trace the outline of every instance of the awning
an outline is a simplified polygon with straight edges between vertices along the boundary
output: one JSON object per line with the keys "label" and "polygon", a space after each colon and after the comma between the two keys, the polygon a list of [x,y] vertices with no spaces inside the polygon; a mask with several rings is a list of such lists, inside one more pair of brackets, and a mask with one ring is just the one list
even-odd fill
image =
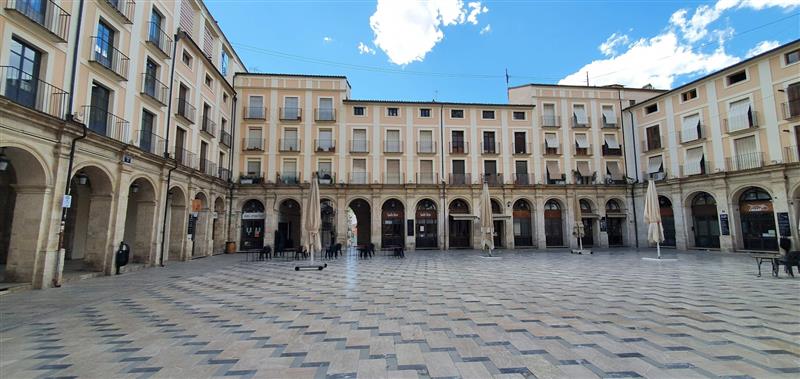
{"label": "awning", "polygon": [[586,134],[576,134],[575,137],[576,144],[578,148],[589,148],[589,142]]}
{"label": "awning", "polygon": [[663,158],[659,154],[659,156],[650,157],[648,163],[648,174],[650,174],[657,173],[662,171],[663,162]]}
{"label": "awning", "polygon": [[607,124],[615,124],[617,123],[616,118],[616,114],[613,109],[614,108],[605,108],[605,107],[602,109],[602,113],[604,117]]}
{"label": "awning", "polygon": [[560,168],[559,162],[557,161],[547,161],[546,164],[547,171],[548,177],[551,180],[561,180],[562,178],[562,174]]}
{"label": "awning", "polygon": [[588,177],[593,176],[593,173],[590,168],[589,163],[590,162],[584,161],[579,161],[575,164],[577,164],[577,171],[579,172],[581,176]]}
{"label": "awning", "polygon": [[450,218],[451,217],[455,220],[461,220],[472,221],[478,218],[477,217],[477,216],[470,214],[450,214]]}
{"label": "awning", "polygon": [[697,148],[689,149],[686,152],[686,157],[684,173],[687,175],[696,175],[702,173],[702,161],[704,156],[704,152],[702,146]]}
{"label": "awning", "polygon": [[695,114],[683,118],[682,130],[681,135],[681,141],[686,142],[693,141],[699,138],[699,132],[700,114]]}
{"label": "awning", "polygon": [[605,144],[607,145],[609,149],[619,149],[620,147],[619,143],[617,140],[617,136],[614,134],[607,134],[605,135],[604,136]]}
{"label": "awning", "polygon": [[627,217],[625,213],[607,213],[606,216],[608,218],[625,218]]}
{"label": "awning", "polygon": [[588,118],[585,107],[580,106],[582,107],[573,107],[573,111],[574,117],[575,117],[578,124],[584,125],[588,124]]}
{"label": "awning", "polygon": [[730,103],[728,125],[729,123],[729,131],[735,131],[750,128],[749,117],[749,113],[751,108],[751,104],[749,99],[744,100],[738,101],[731,104]]}
{"label": "awning", "polygon": [[607,163],[607,170],[610,174],[612,179],[615,180],[622,180],[623,176],[619,166],[619,162],[614,161],[610,161],[608,162]]}
{"label": "awning", "polygon": [[545,135],[546,147],[549,148],[558,148],[558,138],[556,134],[552,133],[549,133]]}
{"label": "awning", "polygon": [[582,218],[600,218],[600,215],[593,213],[582,213]]}

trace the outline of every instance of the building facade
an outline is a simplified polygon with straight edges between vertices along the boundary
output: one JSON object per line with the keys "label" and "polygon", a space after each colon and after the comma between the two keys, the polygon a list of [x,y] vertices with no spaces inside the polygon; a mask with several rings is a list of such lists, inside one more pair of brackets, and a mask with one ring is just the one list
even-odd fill
{"label": "building facade", "polygon": [[152,266],[168,260],[184,260],[222,250],[225,238],[232,142],[231,134],[236,95],[232,85],[233,73],[245,69],[203,3],[192,1],[58,1],[8,0],[0,10],[0,65],[3,81],[0,86],[0,149],[3,166],[0,175],[0,259],[4,266],[2,282],[24,282],[38,288],[59,285],[64,277],[109,274],[114,271],[114,253],[122,240],[130,246],[132,267]]}
{"label": "building facade", "polygon": [[[799,245],[797,220],[800,215],[800,161],[797,154],[800,141],[800,41],[795,41],[729,67],[626,109],[625,114],[634,121],[626,132],[626,149],[632,158],[628,162],[628,169],[640,183],[652,178],[657,181],[668,244],[683,249],[718,249],[724,251],[778,251],[780,237],[788,237],[796,250]],[[644,187],[637,186],[635,199],[642,204]]]}

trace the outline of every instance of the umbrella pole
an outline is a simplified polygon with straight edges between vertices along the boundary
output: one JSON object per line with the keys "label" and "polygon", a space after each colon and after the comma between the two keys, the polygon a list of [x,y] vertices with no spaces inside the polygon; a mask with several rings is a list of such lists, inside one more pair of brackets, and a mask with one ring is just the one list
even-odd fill
{"label": "umbrella pole", "polygon": [[657,243],[657,255],[658,259],[662,259],[661,258],[660,244],[658,241]]}

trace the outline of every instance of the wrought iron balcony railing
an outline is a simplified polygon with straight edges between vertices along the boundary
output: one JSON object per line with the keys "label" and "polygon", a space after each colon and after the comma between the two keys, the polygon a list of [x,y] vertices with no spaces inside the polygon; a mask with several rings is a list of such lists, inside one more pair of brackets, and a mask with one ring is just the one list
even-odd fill
{"label": "wrought iron balcony railing", "polygon": [[167,58],[171,57],[172,44],[173,42],[169,35],[163,31],[157,23],[153,22],[148,22],[149,28],[147,42],[155,47]]}
{"label": "wrought iron balcony railing", "polygon": [[212,136],[216,136],[216,123],[209,117],[208,116],[204,116],[201,125],[201,131],[207,133]]}
{"label": "wrought iron balcony railing", "polygon": [[589,128],[591,125],[591,117],[587,117],[585,123],[583,122],[579,122],[577,118],[576,117],[572,117],[571,121],[572,127],[577,129],[584,128]]}
{"label": "wrought iron balcony railing", "polygon": [[490,186],[498,186],[503,185],[503,174],[501,173],[486,173],[482,174],[483,181],[485,181]]}
{"label": "wrought iron balcony railing", "polygon": [[207,159],[201,159],[199,162],[199,171],[200,171],[209,176],[217,176],[218,174],[217,165],[213,162]]}
{"label": "wrought iron balcony railing", "polygon": [[242,138],[242,149],[245,151],[264,151],[264,138]]}
{"label": "wrought iron balcony railing", "polygon": [[416,174],[417,178],[416,183],[419,184],[438,184],[439,178],[437,173],[429,172],[420,172]]}
{"label": "wrought iron balcony railing", "polygon": [[711,162],[707,160],[703,160],[697,164],[685,164],[679,166],[679,174],[681,177],[685,177],[697,175],[706,175],[712,173]]}
{"label": "wrought iron balcony railing", "polygon": [[7,66],[0,66],[0,94],[7,99],[24,107],[48,114],[61,119],[65,119],[69,93],[63,90],[22,71],[15,67]]}
{"label": "wrought iron balcony railing", "polygon": [[122,80],[127,80],[128,71],[130,59],[113,45],[113,41],[108,41],[101,37],[91,36],[90,40],[92,51],[90,58],[90,62],[95,62],[107,69]]}
{"label": "wrought iron balcony railing", "polygon": [[383,183],[386,184],[403,184],[404,182],[404,174],[400,173],[384,173],[384,179]]}
{"label": "wrought iron balcony railing", "polygon": [[514,184],[517,185],[533,185],[534,183],[534,178],[532,174],[526,173],[515,173],[514,176]]}
{"label": "wrought iron balcony railing", "polygon": [[541,126],[547,128],[560,128],[561,126],[561,117],[559,116],[542,116],[541,121]]}
{"label": "wrought iron balcony railing", "polygon": [[750,129],[755,128],[759,126],[758,117],[758,112],[751,110],[751,111],[743,115],[730,116],[730,117],[724,119],[724,133],[731,133]]}
{"label": "wrought iron balcony railing", "polygon": [[463,141],[459,142],[451,142],[449,145],[449,150],[450,154],[457,155],[461,155],[470,153],[469,152],[469,142]]}
{"label": "wrought iron balcony railing", "polygon": [[800,117],[800,99],[792,100],[781,104],[782,110],[783,120],[791,120]]}
{"label": "wrought iron balcony railing", "polygon": [[196,169],[198,166],[196,155],[190,151],[182,148],[175,147],[173,152],[173,156],[176,161],[183,166],[190,168]]}
{"label": "wrought iron balcony railing", "polygon": [[320,140],[315,140],[315,151],[318,152],[334,152],[336,151],[336,147],[335,140],[333,139],[322,139]]}
{"label": "wrought iron balcony railing", "polygon": [[369,141],[365,140],[351,140],[350,143],[350,152],[353,153],[368,153],[369,151]]}
{"label": "wrought iron balcony railing", "polygon": [[176,114],[192,124],[195,122],[196,108],[186,99],[179,97],[176,100]]}
{"label": "wrought iron balcony railing", "polygon": [[259,173],[251,172],[246,173],[248,174],[240,175],[239,182],[241,184],[259,184],[263,182],[264,178],[264,173],[262,172]]}
{"label": "wrought iron balcony railing", "polygon": [[403,143],[402,141],[398,141],[394,140],[396,141],[385,141],[384,144],[384,153],[402,153],[403,151]]}
{"label": "wrought iron balcony railing", "polygon": [[532,152],[531,143],[516,143],[516,142],[512,144],[512,151],[513,155],[530,155]]}
{"label": "wrought iron balcony railing", "polygon": [[294,171],[284,171],[278,174],[278,183],[285,185],[296,185],[300,183],[301,173]]}
{"label": "wrought iron balcony railing", "polygon": [[220,139],[220,144],[227,147],[231,147],[232,139],[232,137],[230,133],[225,130],[221,130]]}
{"label": "wrought iron balcony railing", "polygon": [[552,147],[550,146],[546,143],[544,143],[543,146],[543,154],[546,155],[561,155],[562,153],[561,149],[561,145],[559,142],[556,146]]}
{"label": "wrought iron balcony railing", "polygon": [[231,171],[225,168],[221,167],[219,169],[218,167],[217,177],[225,181],[229,181],[231,177]]}
{"label": "wrought iron balcony railing", "polygon": [[349,179],[348,183],[353,184],[369,184],[369,174],[366,172],[354,172],[349,174]]}
{"label": "wrought iron balcony railing", "polygon": [[472,183],[471,174],[467,173],[450,173],[448,179],[448,184],[453,185],[471,185]]}
{"label": "wrought iron balcony railing", "polygon": [[287,108],[280,108],[280,113],[279,117],[281,121],[300,121],[302,117],[302,108],[294,107],[289,107]]}
{"label": "wrought iron balcony railing", "polygon": [[784,162],[787,163],[795,163],[800,162],[800,149],[796,146],[789,146],[784,148]]}
{"label": "wrought iron balcony railing", "polygon": [[490,155],[499,154],[500,152],[500,143],[496,141],[494,142],[482,142],[481,145],[481,150],[482,154],[486,155]]}
{"label": "wrought iron balcony railing", "polygon": [[590,146],[581,148],[577,144],[573,144],[573,154],[576,156],[591,156],[593,153],[591,145]]}
{"label": "wrought iron balcony railing", "polygon": [[610,148],[609,148],[607,144],[604,144],[602,148],[602,155],[605,156],[621,156],[622,154],[622,147],[614,149]]}
{"label": "wrought iron balcony railing", "polygon": [[322,122],[331,121],[336,121],[336,114],[335,109],[329,108],[315,108],[315,121],[324,121]]}
{"label": "wrought iron balcony railing", "polygon": [[94,132],[125,143],[130,142],[127,140],[129,133],[130,123],[126,120],[113,114],[102,108],[89,105],[83,107],[83,113],[82,118],[90,130]]}
{"label": "wrought iron balcony railing", "polygon": [[164,153],[165,149],[165,139],[158,135],[154,133],[147,132],[139,129],[138,134],[134,141],[138,147],[142,150],[159,156]]}
{"label": "wrought iron balcony railing", "polygon": [[146,73],[142,73],[142,88],[141,93],[148,96],[153,99],[157,101],[163,105],[167,105],[167,103],[169,92],[169,88],[165,84],[161,82],[155,77]]}
{"label": "wrought iron balcony railing", "polygon": [[728,171],[736,171],[761,168],[765,165],[764,154],[763,152],[753,152],[749,153],[739,154],[732,157],[726,158],[726,166]]}
{"label": "wrought iron balcony railing", "polygon": [[70,22],[71,15],[51,0],[5,0],[5,9],[12,11],[21,15],[48,31],[55,39],[61,42],[67,42],[69,34]]}
{"label": "wrought iron balcony railing", "polygon": [[134,12],[135,8],[135,2],[130,0],[106,0],[105,2],[119,15],[128,23],[131,24],[133,23]]}
{"label": "wrought iron balcony railing", "polygon": [[265,120],[268,113],[267,108],[263,107],[244,107],[243,118],[253,120]]}
{"label": "wrought iron balcony railing", "polygon": [[301,147],[301,139],[279,139],[279,151],[284,152],[299,152]]}
{"label": "wrought iron balcony railing", "polygon": [[421,141],[417,142],[417,153],[422,154],[435,154],[436,152],[436,143],[433,141]]}

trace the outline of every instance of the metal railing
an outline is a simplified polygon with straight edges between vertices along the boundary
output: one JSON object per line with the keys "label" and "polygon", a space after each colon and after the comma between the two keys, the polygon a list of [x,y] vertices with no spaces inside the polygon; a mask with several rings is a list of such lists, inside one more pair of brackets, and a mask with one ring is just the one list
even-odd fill
{"label": "metal railing", "polygon": [[501,173],[486,173],[482,174],[482,181],[483,181],[487,182],[489,186],[496,186],[503,185],[503,174]]}
{"label": "metal railing", "polygon": [[353,153],[365,153],[369,152],[369,141],[367,140],[351,140],[350,143],[350,152]]}
{"label": "metal railing", "polygon": [[242,138],[242,149],[245,151],[264,151],[264,138]]}
{"label": "metal railing", "polygon": [[314,112],[315,114],[315,121],[336,121],[336,114],[335,109],[329,108],[315,108]]}
{"label": "metal railing", "polygon": [[120,15],[125,19],[127,23],[133,23],[133,19],[135,7],[135,2],[130,0],[106,0],[105,2],[110,6]]}
{"label": "metal railing", "polygon": [[604,144],[602,148],[602,155],[605,156],[622,156],[622,147],[614,149],[610,148],[609,148],[607,144]]}
{"label": "metal railing", "polygon": [[448,177],[448,184],[453,185],[471,185],[472,183],[471,174],[467,173],[451,173]]}
{"label": "metal railing", "polygon": [[230,133],[224,130],[221,130],[220,139],[220,144],[229,147],[231,147],[232,139],[232,137]]}
{"label": "metal railing", "polygon": [[156,77],[151,75],[147,73],[142,73],[142,88],[141,93],[150,97],[157,101],[163,105],[167,105],[167,103],[169,92],[169,88],[163,83],[159,81]]}
{"label": "metal railing", "polygon": [[542,127],[553,128],[560,128],[561,126],[561,117],[559,116],[542,116],[541,119],[541,125]]}
{"label": "metal railing", "polygon": [[302,108],[296,107],[291,107],[287,108],[280,108],[279,116],[280,120],[285,121],[297,121],[301,120],[302,116]]}
{"label": "metal railing", "polygon": [[800,149],[798,149],[798,146],[789,146],[784,148],[784,162],[787,163],[795,163],[800,162]]}
{"label": "metal railing", "polygon": [[450,154],[468,154],[469,152],[469,142],[463,141],[461,142],[451,142],[449,145],[449,150]]}
{"label": "metal railing", "polygon": [[526,173],[515,173],[514,176],[514,184],[517,185],[533,185],[534,183],[534,178],[532,174]]}
{"label": "metal railing", "polygon": [[139,129],[136,136],[134,141],[137,147],[142,150],[160,156],[165,150],[165,139],[158,135],[154,133],[145,132]]}
{"label": "metal railing", "polygon": [[217,173],[217,177],[225,181],[229,181],[231,177],[231,171],[225,168],[221,167],[219,167]]}
{"label": "metal railing", "polygon": [[421,184],[438,184],[439,178],[437,173],[429,172],[420,172],[415,176],[417,176],[416,183]]}
{"label": "metal railing", "polygon": [[422,154],[435,154],[436,152],[436,143],[433,141],[418,141],[417,144],[417,153]]}
{"label": "metal railing", "polygon": [[522,143],[518,144],[516,142],[512,144],[512,151],[513,155],[528,155],[532,153],[532,147],[531,143]]}
{"label": "metal railing", "polygon": [[300,139],[279,139],[279,151],[284,152],[300,152],[301,141]]}
{"label": "metal railing", "polygon": [[83,109],[82,119],[89,129],[94,132],[128,144],[129,141],[127,140],[130,126],[129,122],[113,114],[102,108],[89,105],[85,105]]}
{"label": "metal railing", "polygon": [[383,183],[386,184],[403,184],[404,182],[404,175],[401,173],[384,173],[384,178]]}
{"label": "metal railing", "polygon": [[212,136],[216,136],[216,123],[209,117],[208,116],[204,116],[201,125],[201,131],[207,133]]}
{"label": "metal railing", "polygon": [[566,174],[562,174],[559,178],[553,179],[549,178],[551,177],[545,173],[546,177],[546,184],[551,185],[565,185],[566,183]]}
{"label": "metal railing", "polygon": [[481,150],[482,154],[499,154],[500,152],[500,143],[497,141],[488,143],[482,141],[481,146]]}
{"label": "metal railing", "polygon": [[366,172],[355,172],[349,174],[349,178],[348,183],[353,184],[369,184],[369,174]]}
{"label": "metal railing", "polygon": [[267,113],[267,108],[263,107],[244,107],[243,117],[244,119],[259,120],[265,120]]}
{"label": "metal railing", "polygon": [[702,124],[697,126],[696,132],[697,136],[695,139],[692,134],[694,127],[685,129],[681,129],[680,134],[680,143],[687,143],[695,141],[702,139],[706,137],[705,129]]}
{"label": "metal railing", "polygon": [[642,140],[641,143],[642,148],[642,152],[646,152],[654,150],[658,150],[662,148],[662,144],[660,140],[661,139],[652,141],[648,140]]}
{"label": "metal railing", "polygon": [[16,11],[28,19],[39,25],[61,41],[66,42],[68,38],[69,34],[70,21],[71,15],[51,0],[6,0],[5,9]]}
{"label": "metal railing", "polygon": [[800,117],[800,99],[796,99],[798,100],[793,100],[782,103],[781,104],[783,119],[786,120],[790,120],[795,118]]}
{"label": "metal railing", "polygon": [[745,130],[759,126],[758,119],[758,112],[752,110],[746,114],[730,117],[724,118],[724,133],[730,133]]}
{"label": "metal railing", "polygon": [[547,143],[543,143],[543,154],[546,155],[561,155],[562,153],[561,148],[561,144],[559,143],[557,147],[549,147]]}
{"label": "metal railing", "polygon": [[384,142],[384,153],[402,153],[403,151],[403,142],[401,141],[390,141],[388,140]]}
{"label": "metal railing", "polygon": [[194,123],[195,121],[196,108],[187,101],[189,100],[178,97],[176,100],[176,114],[191,123]]}
{"label": "metal railing", "polygon": [[591,145],[589,147],[581,148],[576,144],[573,144],[573,155],[578,156],[591,156],[593,153]]}
{"label": "metal railing", "polygon": [[109,70],[123,80],[127,80],[127,76],[130,59],[113,45],[113,41],[107,41],[101,37],[92,36],[90,38],[92,49],[92,53],[89,60],[97,63]]}
{"label": "metal railing", "polygon": [[706,175],[712,173],[711,161],[703,159],[699,164],[695,165],[685,164],[679,166],[679,175],[682,177],[686,177],[696,175]]}
{"label": "metal railing", "polygon": [[335,152],[336,148],[335,139],[322,139],[314,141],[315,151],[318,152]]}
{"label": "metal railing", "polygon": [[199,162],[199,171],[200,171],[209,176],[215,176],[218,174],[217,165],[213,162],[207,159],[201,159]]}
{"label": "metal railing", "polygon": [[175,147],[173,154],[175,160],[180,164],[186,167],[193,168],[197,168],[196,155],[190,151],[182,148]]}
{"label": "metal railing", "polygon": [[751,153],[740,154],[727,158],[726,159],[726,166],[728,171],[735,171],[753,169],[760,168],[765,165],[764,154],[763,152],[755,152]]}
{"label": "metal railing", "polygon": [[591,124],[591,117],[587,117],[586,119],[586,123],[580,123],[574,115],[571,119],[571,122],[572,128],[580,129],[585,128],[589,128]]}
{"label": "metal railing", "polygon": [[602,128],[610,129],[614,129],[618,128],[618,124],[617,122],[611,123],[607,122],[605,118],[606,117],[603,117],[603,121]]}
{"label": "metal railing", "polygon": [[336,183],[336,176],[334,173],[328,172],[317,172],[319,183],[321,185],[335,185]]}
{"label": "metal railing", "polygon": [[284,171],[278,174],[278,183],[285,185],[296,185],[300,183],[300,178],[301,176],[299,172],[293,171]]}
{"label": "metal railing", "polygon": [[264,178],[264,174],[263,172],[259,173],[253,173],[252,172],[242,175],[240,175],[239,182],[241,184],[258,184],[262,183]]}
{"label": "metal railing", "polygon": [[169,35],[163,31],[157,23],[151,21],[147,24],[149,24],[149,28],[147,42],[154,46],[162,53],[168,58],[171,57],[172,44],[173,42]]}
{"label": "metal railing", "polygon": [[578,185],[590,185],[595,184],[596,180],[596,173],[592,174],[593,175],[586,176],[582,175],[579,171],[575,170],[573,170],[573,175],[575,180],[575,184]]}
{"label": "metal railing", "polygon": [[69,99],[69,93],[61,89],[41,80],[14,67],[8,66],[0,66],[0,94],[7,99],[24,107],[45,113],[60,119],[66,119],[67,103]]}

